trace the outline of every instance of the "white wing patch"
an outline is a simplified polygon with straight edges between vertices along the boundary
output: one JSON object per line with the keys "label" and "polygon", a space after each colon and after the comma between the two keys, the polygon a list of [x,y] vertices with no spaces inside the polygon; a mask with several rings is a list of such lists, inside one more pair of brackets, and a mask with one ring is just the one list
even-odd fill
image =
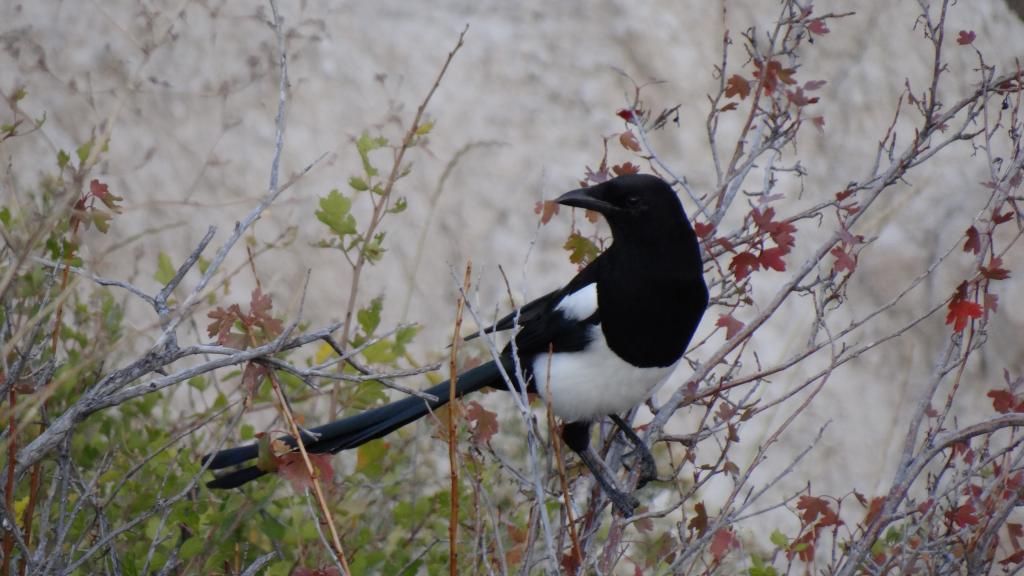
{"label": "white wing patch", "polygon": [[598,305],[597,286],[595,282],[587,285],[563,298],[554,309],[561,311],[567,318],[580,321],[585,320],[593,315],[598,310]]}

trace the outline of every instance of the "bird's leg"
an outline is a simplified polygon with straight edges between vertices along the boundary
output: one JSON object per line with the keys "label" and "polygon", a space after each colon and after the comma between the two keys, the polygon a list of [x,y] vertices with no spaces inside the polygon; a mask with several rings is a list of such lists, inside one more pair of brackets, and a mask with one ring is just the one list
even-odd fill
{"label": "bird's leg", "polygon": [[624,517],[631,517],[639,503],[635,498],[619,489],[614,482],[614,476],[605,463],[589,446],[590,436],[590,422],[572,422],[564,425],[562,431],[562,438],[566,445],[576,453],[591,472],[615,507]]}
{"label": "bird's leg", "polygon": [[640,461],[637,489],[644,487],[651,480],[657,479],[657,469],[655,460],[649,449],[643,441],[635,432],[629,424],[617,414],[612,414],[610,417],[634,447],[633,453],[637,454]]}

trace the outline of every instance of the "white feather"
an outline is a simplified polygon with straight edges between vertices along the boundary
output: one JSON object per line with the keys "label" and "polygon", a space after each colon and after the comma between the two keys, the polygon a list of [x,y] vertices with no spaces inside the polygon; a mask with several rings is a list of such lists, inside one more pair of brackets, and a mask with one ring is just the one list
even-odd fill
{"label": "white feather", "polygon": [[564,297],[554,309],[561,311],[566,317],[575,320],[585,320],[594,314],[597,310],[598,306],[597,287],[596,283],[591,283],[586,285],[580,289]]}
{"label": "white feather", "polygon": [[[583,351],[539,355],[534,359],[532,367],[537,388],[557,416],[566,422],[589,421],[611,414],[620,414],[647,400],[659,385],[665,381],[675,368],[675,364],[665,367],[640,368],[632,365],[618,357],[608,346],[599,325],[591,327],[593,339]],[[569,305],[574,311],[584,310],[581,300],[574,300]],[[565,300],[575,297],[582,293],[578,292]],[[596,290],[593,290],[594,298],[596,305]]]}

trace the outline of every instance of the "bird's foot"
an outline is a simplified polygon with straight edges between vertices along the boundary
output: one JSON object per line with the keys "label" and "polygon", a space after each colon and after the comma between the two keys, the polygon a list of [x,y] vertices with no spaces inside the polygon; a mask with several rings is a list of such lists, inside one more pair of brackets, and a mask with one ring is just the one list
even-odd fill
{"label": "bird's foot", "polygon": [[[646,446],[641,445],[634,448],[623,456],[623,465],[627,470],[632,471],[635,467],[638,472],[637,489],[641,489],[651,481],[657,480],[657,470],[656,463],[652,455]],[[631,464],[630,460],[637,460]]]}
{"label": "bird's foot", "polygon": [[649,449],[643,441],[635,432],[632,427],[617,415],[611,415],[612,419],[632,445],[634,450],[624,455],[624,465],[626,469],[632,471],[634,466],[625,463],[625,460],[634,459],[638,459],[637,468],[639,473],[637,487],[638,489],[642,488],[651,481],[657,479],[657,469],[656,462]]}

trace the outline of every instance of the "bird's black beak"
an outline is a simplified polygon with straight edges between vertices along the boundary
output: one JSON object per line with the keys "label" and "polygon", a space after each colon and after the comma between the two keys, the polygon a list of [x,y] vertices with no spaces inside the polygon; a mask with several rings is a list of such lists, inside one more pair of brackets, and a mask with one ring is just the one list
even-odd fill
{"label": "bird's black beak", "polygon": [[592,210],[604,214],[619,210],[618,207],[606,201],[602,197],[602,187],[598,185],[592,187],[573,190],[558,197],[555,202],[563,205],[582,208]]}

